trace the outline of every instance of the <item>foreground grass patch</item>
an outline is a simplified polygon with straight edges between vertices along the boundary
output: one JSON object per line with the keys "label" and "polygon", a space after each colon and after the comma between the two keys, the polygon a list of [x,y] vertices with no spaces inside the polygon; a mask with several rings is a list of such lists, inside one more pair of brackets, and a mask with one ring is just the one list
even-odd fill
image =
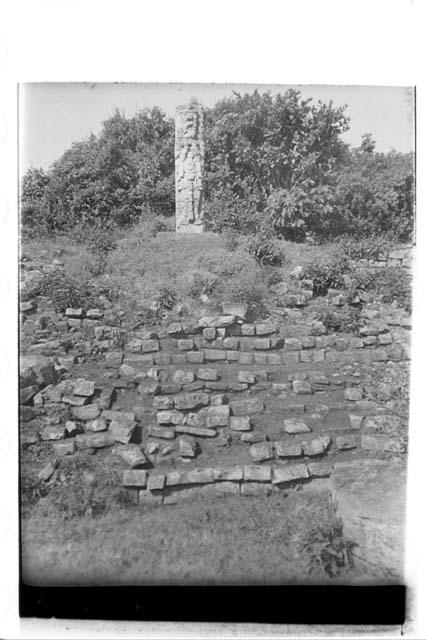
{"label": "foreground grass patch", "polygon": [[330,495],[327,490],[291,493],[287,496],[273,496],[269,498],[230,498],[187,502],[176,506],[145,509],[136,507],[111,511],[97,518],[83,517],[64,522],[39,516],[35,508],[30,518],[23,519],[22,540],[24,581],[29,584],[60,585],[117,584],[247,584],[286,583],[324,580],[328,576],[317,566],[313,572],[312,557],[303,549],[313,522],[328,528],[333,525],[334,517],[330,507]]}

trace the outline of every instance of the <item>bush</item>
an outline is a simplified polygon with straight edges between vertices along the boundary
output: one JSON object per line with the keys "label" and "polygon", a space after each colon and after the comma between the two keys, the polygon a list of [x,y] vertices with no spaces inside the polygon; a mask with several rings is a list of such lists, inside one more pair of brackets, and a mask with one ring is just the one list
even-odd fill
{"label": "bush", "polygon": [[167,284],[164,284],[158,288],[157,292],[155,296],[155,301],[157,305],[159,310],[170,310],[174,307],[177,302],[178,298],[177,293],[174,288]]}
{"label": "bush", "polygon": [[404,308],[407,312],[411,312],[412,306],[412,283],[410,274],[404,268],[396,267],[388,267],[378,270],[379,271],[373,280],[375,290],[380,296],[383,303],[391,303],[396,301],[399,307]]}
{"label": "bush", "polygon": [[29,297],[45,296],[52,301],[55,311],[59,313],[64,313],[67,308],[83,308],[84,311],[97,306],[97,293],[93,287],[88,283],[75,280],[62,272],[53,272],[43,276],[33,288],[28,293]]}
{"label": "bush", "polygon": [[196,298],[203,294],[209,296],[213,294],[215,286],[217,285],[218,279],[216,275],[207,271],[195,270],[184,275],[185,280],[182,287],[185,295]]}
{"label": "bush", "polygon": [[347,236],[340,239],[335,252],[351,260],[370,259],[377,260],[386,258],[389,252],[392,248],[392,243],[382,236],[370,236],[366,238],[361,238],[355,239]]}
{"label": "bush", "polygon": [[324,184],[315,187],[311,187],[274,190],[269,197],[265,214],[271,218],[275,232],[280,236],[290,241],[301,242],[305,240],[308,233],[317,235],[322,238],[334,237],[343,231],[343,222],[335,205],[333,188]]}
{"label": "bush", "polygon": [[268,291],[266,278],[261,269],[252,268],[235,274],[230,278],[223,281],[215,293],[217,297],[217,304],[219,307],[221,302],[230,303],[234,302],[247,304],[249,310],[253,316],[260,317],[266,313],[268,301],[267,296]]}
{"label": "bush", "polygon": [[100,222],[103,226],[120,227],[131,225],[147,211],[165,215],[172,215],[174,211],[174,123],[157,107],[139,112],[128,119],[118,111],[104,123],[99,136],[92,135],[83,141],[75,143],[53,164],[51,169],[45,174],[39,170],[30,170],[23,179],[21,205],[23,227],[37,227],[46,232],[70,230],[78,224],[89,226]]}
{"label": "bush", "polygon": [[331,524],[324,526],[323,525],[315,526],[307,533],[306,538],[301,545],[303,552],[309,558],[310,572],[317,571],[330,578],[336,577],[345,569],[353,566],[353,549],[356,545],[343,535],[342,523],[337,520]]}
{"label": "bush", "polygon": [[350,308],[343,311],[335,311],[328,308],[323,313],[320,318],[329,333],[341,332],[342,333],[357,333],[361,324],[361,311],[358,309]]}
{"label": "bush", "polygon": [[302,274],[302,278],[312,280],[313,282],[313,296],[319,296],[326,295],[329,288],[343,288],[345,285],[344,275],[347,271],[349,267],[347,260],[345,258],[334,256],[328,262],[318,263],[311,263],[304,267]]}
{"label": "bush", "polygon": [[273,236],[270,231],[267,231],[263,229],[257,234],[249,238],[247,246],[248,252],[255,257],[257,263],[261,266],[281,266],[284,259],[283,253],[278,241]]}
{"label": "bush", "polygon": [[248,187],[244,195],[232,193],[228,186],[220,187],[213,191],[206,200],[204,206],[204,223],[207,231],[219,233],[224,233],[233,232],[246,234],[251,233],[255,233],[259,230],[261,219],[261,212],[264,206],[264,199],[255,193],[253,194]]}

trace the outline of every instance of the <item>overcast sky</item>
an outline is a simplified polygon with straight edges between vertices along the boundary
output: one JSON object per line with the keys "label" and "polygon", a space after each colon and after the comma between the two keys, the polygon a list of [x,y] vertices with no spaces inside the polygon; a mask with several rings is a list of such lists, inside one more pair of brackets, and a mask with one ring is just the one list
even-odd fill
{"label": "overcast sky", "polygon": [[[232,95],[232,90],[251,93],[256,89],[276,93],[285,91],[290,85],[152,84],[107,83],[103,84],[85,83],[41,83],[21,85],[19,93],[20,111],[20,168],[23,173],[30,166],[48,168],[73,142],[82,140],[92,133],[98,134],[103,122],[118,108],[128,116],[141,108],[158,105],[172,116],[177,105],[188,102],[192,97],[196,97],[206,106],[212,106],[221,98]],[[301,91],[303,96],[326,102],[332,100],[337,105],[347,104],[347,113],[350,118],[350,129],[343,137],[353,146],[359,146],[363,133],[371,133],[377,142],[377,151],[388,151],[393,148],[403,152],[412,150],[414,142],[413,121],[414,92],[412,88],[400,87],[374,87],[348,86],[292,85]]]}

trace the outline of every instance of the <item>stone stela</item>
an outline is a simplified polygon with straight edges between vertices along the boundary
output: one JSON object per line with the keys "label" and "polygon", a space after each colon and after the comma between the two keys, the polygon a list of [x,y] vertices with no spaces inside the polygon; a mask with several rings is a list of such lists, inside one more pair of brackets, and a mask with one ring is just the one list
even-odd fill
{"label": "stone stela", "polygon": [[175,122],[175,173],[176,195],[176,232],[200,233],[204,231],[203,216],[204,139],[204,115],[202,105],[193,99],[190,104],[177,107]]}

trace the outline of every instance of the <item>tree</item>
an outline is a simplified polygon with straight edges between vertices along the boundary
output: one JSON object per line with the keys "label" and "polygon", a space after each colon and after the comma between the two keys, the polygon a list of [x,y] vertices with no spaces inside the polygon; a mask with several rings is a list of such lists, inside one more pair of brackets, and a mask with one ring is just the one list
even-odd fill
{"label": "tree", "polygon": [[21,186],[21,200],[22,204],[21,211],[21,221],[23,228],[33,227],[41,227],[44,223],[43,216],[44,218],[43,200],[46,189],[49,183],[49,176],[42,168],[29,168],[23,178]]}
{"label": "tree", "polygon": [[[158,108],[141,110],[131,118],[127,118],[117,110],[104,124],[99,136],[92,135],[80,142],[74,143],[52,166],[48,173],[41,198],[43,213],[43,223],[48,230],[61,230],[73,228],[77,224],[99,224],[103,226],[128,225],[145,213],[171,215],[174,211],[174,123]],[[30,202],[28,188],[23,189],[22,208],[26,211]],[[25,184],[34,179],[27,175],[24,179]]]}
{"label": "tree", "polygon": [[[260,94],[256,91],[252,94],[238,95],[221,101],[212,109],[207,111],[206,122],[207,139],[206,146],[206,194],[209,199],[220,198],[225,194],[236,202],[248,201],[253,218],[259,218],[259,213],[264,211],[269,198],[280,191],[282,197],[273,201],[278,207],[271,213],[273,226],[279,232],[286,228],[292,215],[305,215],[305,205],[309,204],[309,209],[315,208],[318,195],[309,203],[309,194],[315,189],[324,190],[347,151],[346,146],[339,137],[348,127],[348,119],[345,115],[345,107],[335,107],[332,102],[313,104],[311,99],[302,100],[300,92],[289,90],[283,94],[272,96],[268,93]],[[286,207],[286,203],[294,202],[295,197],[298,201],[297,206]]]}

